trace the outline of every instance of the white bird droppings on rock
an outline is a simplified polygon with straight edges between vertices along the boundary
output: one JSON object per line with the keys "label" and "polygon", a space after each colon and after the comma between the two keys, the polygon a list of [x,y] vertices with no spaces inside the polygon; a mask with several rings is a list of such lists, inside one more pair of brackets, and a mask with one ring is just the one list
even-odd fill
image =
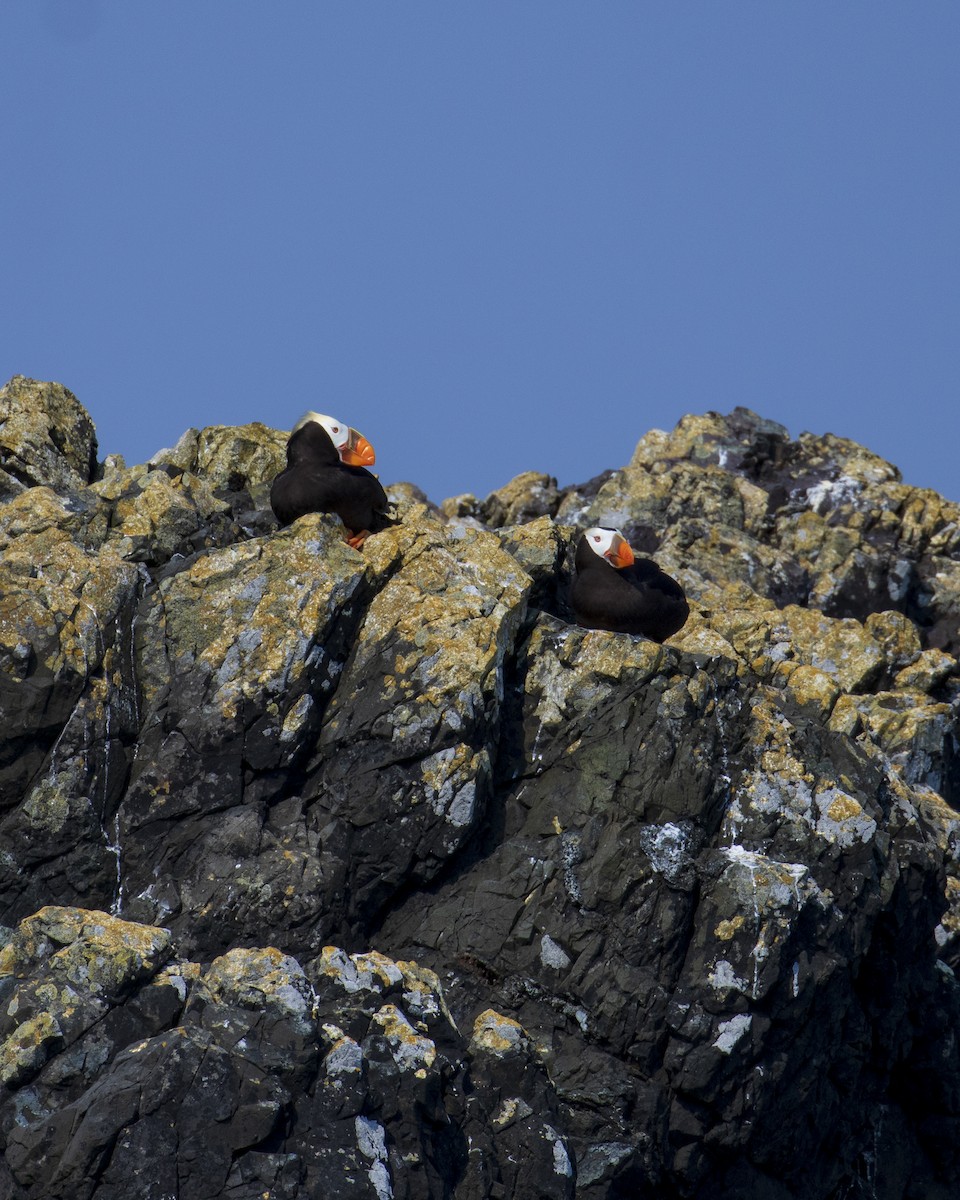
{"label": "white bird droppings on rock", "polygon": [[723,1022],[719,1025],[719,1034],[713,1045],[724,1054],[730,1054],[733,1049],[750,1028],[753,1019],[751,1014],[739,1014]]}
{"label": "white bird droppings on rock", "polygon": [[566,969],[570,964],[570,958],[560,945],[553,940],[549,935],[544,934],[541,939],[540,957],[542,965],[558,970]]}

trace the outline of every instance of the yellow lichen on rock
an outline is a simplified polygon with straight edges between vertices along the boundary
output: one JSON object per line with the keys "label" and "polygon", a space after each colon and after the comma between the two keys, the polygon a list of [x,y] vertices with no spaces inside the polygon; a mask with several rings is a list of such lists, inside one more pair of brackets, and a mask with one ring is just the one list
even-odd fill
{"label": "yellow lichen on rock", "polygon": [[34,1074],[64,1043],[63,1033],[57,1019],[49,1012],[43,1011],[19,1025],[11,1034],[0,1043],[0,1082],[10,1087],[15,1087]]}
{"label": "yellow lichen on rock", "polygon": [[[150,466],[174,466],[198,476],[214,489],[236,490],[266,485],[285,467],[288,432],[275,429],[258,422],[235,426],[211,426],[186,430],[173,448],[160,451],[151,458]],[[266,487],[262,498],[266,501]]]}
{"label": "yellow lichen on rock", "polygon": [[471,1041],[471,1048],[501,1057],[529,1047],[529,1038],[520,1023],[491,1009],[486,1009],[475,1019]]}
{"label": "yellow lichen on rock", "polygon": [[[102,664],[104,648],[103,625],[113,621],[123,601],[136,590],[139,577],[136,567],[126,562],[109,545],[95,550],[79,545],[68,526],[70,515],[60,500],[44,489],[33,489],[5,504],[0,521],[0,644],[16,662],[18,646],[28,645],[54,676],[68,670],[83,678]],[[39,508],[39,521],[34,525],[32,518]]]}
{"label": "yellow lichen on rock", "polygon": [[0,952],[0,975],[25,973],[41,961],[55,978],[108,992],[148,979],[164,964],[172,949],[172,938],[168,931],[123,920],[106,913],[70,907],[48,906],[22,921],[8,944]]}
{"label": "yellow lichen on rock", "polygon": [[0,1077],[13,1086],[36,1074],[53,1054],[82,1036],[130,991],[150,983],[173,953],[169,932],[124,921],[101,912],[52,905],[21,921],[0,953],[0,978],[12,978],[12,985],[8,985],[5,1017],[14,1020],[23,1017],[0,1045]]}
{"label": "yellow lichen on rock", "polygon": [[402,1069],[418,1070],[431,1067],[436,1059],[436,1045],[432,1040],[419,1034],[396,1005],[388,1004],[381,1007],[373,1016],[373,1020],[379,1027],[390,1045],[395,1060]]}
{"label": "yellow lichen on rock", "polygon": [[215,1004],[235,1006],[258,1013],[265,1012],[295,1021],[299,1025],[308,1025],[311,1015],[311,988],[298,961],[274,947],[251,949],[236,948],[218,957],[200,975],[196,990],[197,997]]}
{"label": "yellow lichen on rock", "polygon": [[349,599],[368,572],[363,558],[343,542],[342,534],[330,518],[309,515],[271,539],[257,539],[208,554],[161,586],[165,610],[167,636],[174,654],[200,660],[214,673],[215,698],[226,716],[235,715],[245,696],[284,695],[306,667],[311,649],[322,643],[324,626]]}
{"label": "yellow lichen on rock", "polygon": [[787,690],[800,706],[807,708],[821,720],[827,721],[842,690],[832,675],[818,668],[800,663],[793,663],[783,669],[782,673]]}
{"label": "yellow lichen on rock", "polygon": [[97,444],[93,422],[75,395],[59,383],[37,381],[17,374],[0,388],[0,461],[16,466],[14,471],[0,470],[4,485],[0,493],[6,496],[36,485],[51,484],[63,490],[80,488],[89,483],[96,466]]}
{"label": "yellow lichen on rock", "polygon": [[717,925],[714,931],[715,935],[719,940],[728,941],[732,939],[743,925],[745,920],[744,916],[739,914],[732,918],[721,920]]}
{"label": "yellow lichen on rock", "polygon": [[216,498],[210,485],[196,476],[184,472],[172,479],[165,471],[136,468],[113,473],[104,482],[92,485],[91,491],[114,502],[109,539],[123,558],[148,558],[152,561],[160,561],[171,556],[207,523],[229,511],[228,504]]}

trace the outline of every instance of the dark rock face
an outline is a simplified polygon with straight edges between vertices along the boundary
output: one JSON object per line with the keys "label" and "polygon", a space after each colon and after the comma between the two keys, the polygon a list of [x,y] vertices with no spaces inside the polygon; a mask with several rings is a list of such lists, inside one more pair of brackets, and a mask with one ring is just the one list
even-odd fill
{"label": "dark rock face", "polygon": [[[648,433],[628,466],[572,489],[531,471],[481,503],[464,496],[434,508],[409,484],[392,491],[403,521],[352,551],[335,518],[310,516],[279,532],[264,502],[285,438],[261,425],[193,431],[143,468],[97,462],[93,425],[70,392],[17,377],[2,391],[5,500],[0,513],[0,1065],[0,1194],[17,1200],[322,1197],[840,1200],[952,1198],[960,1171],[958,883],[960,507],[901,483],[895,469],[851,442],[788,432],[748,412],[685,418],[673,433]],[[566,593],[579,529],[612,524],[683,582],[693,610],[685,628],[665,645],[570,625]]]}

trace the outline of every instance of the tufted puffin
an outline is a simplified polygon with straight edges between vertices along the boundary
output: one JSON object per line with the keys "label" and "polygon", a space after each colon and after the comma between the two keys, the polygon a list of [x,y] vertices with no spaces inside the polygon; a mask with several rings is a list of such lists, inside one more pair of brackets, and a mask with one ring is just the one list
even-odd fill
{"label": "tufted puffin", "polygon": [[375,463],[375,454],[371,444],[355,430],[335,418],[309,411],[294,427],[287,445],[287,467],[274,480],[270,495],[271,506],[282,527],[309,513],[328,512],[339,515],[347,529],[349,545],[359,548],[370,533],[377,532],[396,522],[389,514],[389,501],[378,479],[365,468]]}
{"label": "tufted puffin", "polygon": [[571,589],[571,601],[578,624],[588,628],[643,635],[660,643],[681,629],[688,617],[689,609],[683,590],[677,582],[661,570],[653,560],[635,557],[629,545],[618,531],[596,527],[585,530],[578,545],[575,562],[577,574]]}

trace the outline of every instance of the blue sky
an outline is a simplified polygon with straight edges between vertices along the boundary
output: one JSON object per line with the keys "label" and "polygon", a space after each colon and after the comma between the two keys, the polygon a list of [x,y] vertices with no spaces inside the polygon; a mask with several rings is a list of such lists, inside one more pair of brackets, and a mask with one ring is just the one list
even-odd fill
{"label": "blue sky", "polygon": [[484,495],[524,469],[544,470],[571,484],[625,462],[645,430],[671,427],[684,413],[747,406],[791,429],[847,435],[897,463],[907,480],[960,500],[960,6],[955,1],[813,0],[796,1],[496,0],[343,0],[202,0],[9,0],[0,6],[0,230],[5,275],[0,293],[0,373],[59,380],[75,392],[96,421],[101,449],[141,462],[192,425],[260,421],[287,428],[309,407],[353,423],[374,443],[383,480],[413,479],[436,500],[464,490]]}

